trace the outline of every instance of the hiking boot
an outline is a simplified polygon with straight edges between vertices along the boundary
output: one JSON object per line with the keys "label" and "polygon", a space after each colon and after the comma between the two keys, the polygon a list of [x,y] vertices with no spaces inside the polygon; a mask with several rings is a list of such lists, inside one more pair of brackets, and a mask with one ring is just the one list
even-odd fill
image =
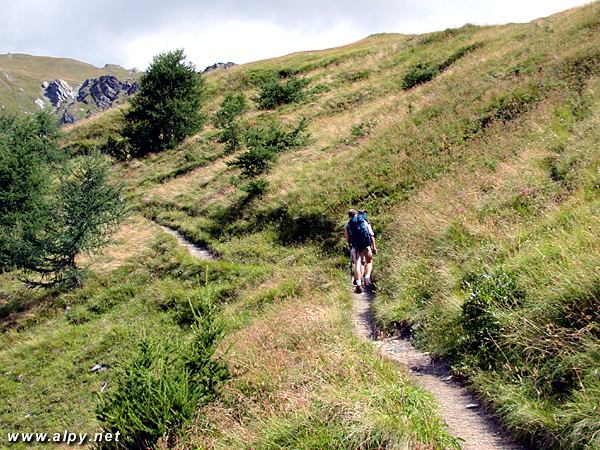
{"label": "hiking boot", "polygon": [[363,291],[360,285],[357,285],[355,291],[358,294],[362,294],[363,292]]}

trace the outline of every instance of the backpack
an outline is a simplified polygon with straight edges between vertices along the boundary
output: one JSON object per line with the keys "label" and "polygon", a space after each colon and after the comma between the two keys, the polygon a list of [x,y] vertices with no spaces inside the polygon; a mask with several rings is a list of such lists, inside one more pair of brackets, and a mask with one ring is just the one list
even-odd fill
{"label": "backpack", "polygon": [[348,233],[350,238],[350,242],[353,248],[358,249],[363,249],[371,245],[371,236],[368,230],[367,225],[367,217],[365,213],[359,213],[349,220],[348,225]]}

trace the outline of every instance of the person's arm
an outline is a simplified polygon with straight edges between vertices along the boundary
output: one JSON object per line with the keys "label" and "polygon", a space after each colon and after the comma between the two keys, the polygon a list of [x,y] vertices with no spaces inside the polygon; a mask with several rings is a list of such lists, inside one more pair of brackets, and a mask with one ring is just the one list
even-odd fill
{"label": "person's arm", "polygon": [[367,229],[371,237],[371,241],[372,249],[373,253],[377,253],[377,249],[375,239],[374,233],[372,227],[370,223],[367,223]]}
{"label": "person's arm", "polygon": [[348,231],[347,226],[344,226],[344,236],[348,246],[349,244],[350,246],[350,240]]}

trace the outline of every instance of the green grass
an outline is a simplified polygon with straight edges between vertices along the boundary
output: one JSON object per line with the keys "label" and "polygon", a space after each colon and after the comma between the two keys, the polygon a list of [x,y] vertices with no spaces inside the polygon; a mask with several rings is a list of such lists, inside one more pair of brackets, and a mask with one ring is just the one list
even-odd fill
{"label": "green grass", "polygon": [[[16,345],[0,354],[4,367],[19,353],[24,373],[43,366],[22,347],[39,332],[45,339],[39,358],[65,346],[67,370],[55,362],[32,385],[38,394],[47,379],[73,376],[71,358],[85,347],[83,338],[69,340],[67,330],[80,337],[100,327],[107,332],[129,321],[137,328],[180,330],[189,318],[189,301],[218,301],[229,332],[221,349],[233,376],[216,401],[199,409],[197,419],[175,446],[207,448],[393,448],[454,445],[429,397],[352,336],[342,228],[347,208],[367,207],[379,240],[374,275],[378,286],[374,312],[381,328],[416,329],[416,344],[435,355],[450,358],[454,368],[515,436],[537,448],[596,449],[598,445],[598,254],[600,97],[598,35],[593,33],[600,5],[596,3],[531,23],[491,27],[466,26],[423,36],[376,35],[339,49],[295,54],[209,74],[206,110],[214,115],[227,92],[242,92],[251,99],[261,82],[271,77],[298,74],[310,80],[305,100],[263,112],[253,103],[240,120],[243,127],[267,127],[270,123],[294,124],[306,116],[310,138],[297,147],[280,154],[257,195],[228,163],[247,149],[228,155],[215,130],[208,128],[175,149],[115,166],[115,176],[127,178],[129,199],[135,212],[177,229],[194,242],[209,245],[223,260],[219,263],[195,263],[180,254],[174,262],[167,244],[157,247],[127,279],[119,270],[69,296],[53,294],[45,298],[21,291],[12,277],[2,292],[4,310],[15,312],[3,337]],[[117,110],[69,129],[63,141],[100,145],[122,125]],[[41,393],[27,400],[15,380],[18,369],[3,380],[3,392],[24,402],[15,413],[5,409],[2,421],[17,426],[25,409],[40,408]],[[404,91],[402,77],[419,64],[434,64],[435,76]],[[97,427],[86,403],[66,418],[83,427]],[[114,347],[106,351],[103,331],[90,340],[93,355],[116,359]],[[96,356],[84,359],[73,384],[95,378],[83,371]],[[61,399],[77,394],[54,385],[46,390]],[[32,304],[47,312],[32,317],[22,313]],[[56,409],[39,422],[54,427]],[[95,386],[84,384],[88,401]],[[71,297],[71,311],[61,310]]]}

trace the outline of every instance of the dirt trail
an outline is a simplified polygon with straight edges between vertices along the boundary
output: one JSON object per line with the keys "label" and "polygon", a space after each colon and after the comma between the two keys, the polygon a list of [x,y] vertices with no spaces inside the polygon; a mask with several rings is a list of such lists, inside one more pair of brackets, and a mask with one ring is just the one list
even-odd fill
{"label": "dirt trail", "polygon": [[[358,335],[369,340],[387,357],[403,365],[409,372],[416,383],[433,394],[440,406],[442,415],[452,434],[462,439],[462,448],[466,450],[522,450],[525,448],[515,443],[502,434],[497,424],[482,412],[476,400],[463,388],[451,378],[447,366],[433,362],[429,356],[416,350],[408,340],[393,337],[380,340],[372,317],[372,294],[368,291],[361,295],[354,294],[354,307],[353,322]],[[206,260],[215,259],[210,252],[191,243],[179,231],[163,226],[159,226],[163,231],[175,237],[180,245],[184,246],[194,257]]]}
{"label": "dirt trail", "polygon": [[395,337],[383,339],[379,339],[372,315],[372,294],[369,290],[362,294],[354,294],[354,311],[353,318],[354,326],[358,335],[373,342],[383,355],[399,363],[407,369],[412,378],[418,385],[432,393],[439,404],[442,416],[448,425],[449,431],[462,440],[461,447],[466,450],[523,450],[523,447],[515,443],[503,433],[497,424],[483,412],[475,398],[456,382],[452,378],[447,367],[441,363],[433,362],[428,355],[415,349],[409,340]]}
{"label": "dirt trail", "polygon": [[188,250],[191,255],[199,259],[206,260],[210,260],[214,259],[213,255],[207,250],[197,246],[191,243],[178,231],[165,226],[159,225],[160,228],[165,232],[175,237],[180,245],[184,247]]}

